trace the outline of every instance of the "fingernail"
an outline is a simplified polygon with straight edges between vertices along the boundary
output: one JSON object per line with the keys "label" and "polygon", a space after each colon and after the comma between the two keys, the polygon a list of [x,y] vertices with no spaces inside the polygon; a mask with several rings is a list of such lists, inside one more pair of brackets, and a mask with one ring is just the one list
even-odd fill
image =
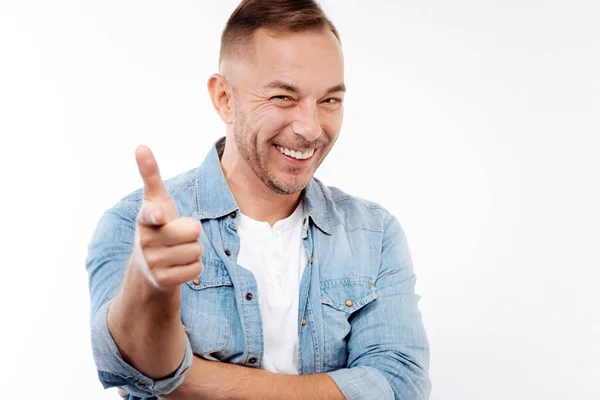
{"label": "fingernail", "polygon": [[157,225],[158,225],[158,224],[153,214],[154,213],[150,213],[150,219],[152,223],[152,224]]}

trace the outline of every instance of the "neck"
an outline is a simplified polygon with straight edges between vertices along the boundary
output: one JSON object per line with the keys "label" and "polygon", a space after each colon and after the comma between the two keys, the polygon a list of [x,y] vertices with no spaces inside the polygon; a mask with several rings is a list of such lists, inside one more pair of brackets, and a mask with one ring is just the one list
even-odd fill
{"label": "neck", "polygon": [[296,208],[300,200],[301,193],[296,193],[291,195],[279,194],[268,188],[253,172],[245,161],[240,157],[235,156],[236,149],[232,140],[227,140],[225,146],[221,160],[221,167],[230,189],[240,209],[241,213],[255,220],[268,222],[272,226],[278,221],[286,218],[292,214]]}

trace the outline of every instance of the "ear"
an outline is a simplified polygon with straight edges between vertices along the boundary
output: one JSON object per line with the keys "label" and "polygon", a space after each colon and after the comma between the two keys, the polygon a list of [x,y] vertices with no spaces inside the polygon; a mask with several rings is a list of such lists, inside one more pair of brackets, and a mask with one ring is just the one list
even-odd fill
{"label": "ear", "polygon": [[229,85],[225,77],[219,74],[213,74],[209,79],[207,85],[211,101],[217,112],[224,123],[228,125],[232,124],[233,120],[233,115],[232,108],[230,103],[232,94],[227,91]]}

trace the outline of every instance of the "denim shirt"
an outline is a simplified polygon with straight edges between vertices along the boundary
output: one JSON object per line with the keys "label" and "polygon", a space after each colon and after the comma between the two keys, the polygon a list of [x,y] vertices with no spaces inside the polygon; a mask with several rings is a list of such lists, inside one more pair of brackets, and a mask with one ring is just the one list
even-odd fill
{"label": "denim shirt", "polygon": [[[348,399],[427,399],[430,392],[429,369],[429,347],[418,306],[419,296],[414,293],[415,276],[406,238],[398,221],[379,205],[348,195],[336,188],[323,185],[318,179],[312,178],[304,192],[308,215],[304,222],[302,238],[308,261],[301,280],[298,315],[298,369],[300,374],[328,373]],[[202,259],[204,269],[199,277],[181,285],[181,319],[187,330],[185,356],[178,370],[167,378],[155,380],[144,375],[123,360],[107,328],[107,309],[120,288],[132,251],[137,215],[142,202],[142,189],[130,194],[104,213],[92,237],[86,262],[91,297],[91,333],[93,353],[100,380],[104,387],[121,387],[131,394],[130,398],[159,396],[170,392],[181,384],[194,356],[255,368],[261,368],[264,347],[262,325],[256,281],[252,273],[236,262],[240,246],[237,230],[239,210],[219,164],[225,141],[223,137],[212,148],[201,166],[164,182],[182,217],[191,217],[200,221],[203,231],[200,240],[204,248]]]}

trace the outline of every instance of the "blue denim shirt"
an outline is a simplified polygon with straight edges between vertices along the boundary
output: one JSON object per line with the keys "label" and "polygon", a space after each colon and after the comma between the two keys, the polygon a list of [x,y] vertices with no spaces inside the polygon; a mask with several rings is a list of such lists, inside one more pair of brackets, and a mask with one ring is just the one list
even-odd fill
{"label": "blue denim shirt", "polygon": [[[414,293],[415,275],[405,236],[399,222],[380,205],[350,196],[313,178],[304,192],[308,215],[304,224],[302,240],[309,261],[301,280],[298,316],[298,369],[301,374],[328,373],[348,399],[427,399],[431,390],[428,376],[429,346],[417,305],[419,296]],[[220,156],[225,142],[222,138],[212,149],[200,167],[164,181],[182,217],[191,217],[201,221],[204,269],[199,278],[182,285],[181,320],[188,329],[185,356],[179,369],[167,379],[155,380],[145,376],[123,360],[107,328],[106,318],[109,304],[120,288],[132,249],[137,216],[142,200],[142,189],[125,197],[103,215],[92,237],[86,262],[91,296],[91,328],[92,346],[100,380],[105,388],[119,386],[131,393],[131,398],[156,396],[172,392],[182,381],[195,356],[255,368],[261,368],[264,347],[262,325],[256,281],[252,273],[236,263],[240,245],[237,230],[239,210],[220,167]]]}

